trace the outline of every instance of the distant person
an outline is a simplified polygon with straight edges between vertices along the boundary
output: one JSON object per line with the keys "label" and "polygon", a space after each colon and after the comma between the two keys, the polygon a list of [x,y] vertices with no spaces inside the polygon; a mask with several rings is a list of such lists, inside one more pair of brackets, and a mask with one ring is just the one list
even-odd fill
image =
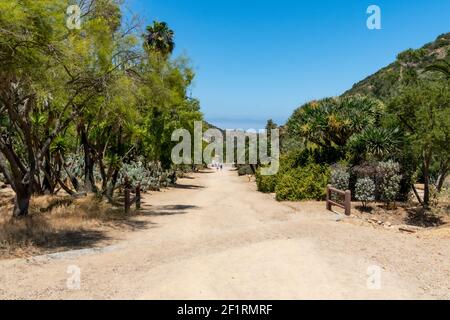
{"label": "distant person", "polygon": [[220,164],[220,170],[223,170],[223,166],[224,165]]}

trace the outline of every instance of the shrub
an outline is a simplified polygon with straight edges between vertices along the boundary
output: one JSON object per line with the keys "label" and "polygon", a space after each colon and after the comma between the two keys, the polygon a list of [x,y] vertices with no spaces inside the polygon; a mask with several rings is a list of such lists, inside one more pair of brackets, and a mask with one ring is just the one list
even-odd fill
{"label": "shrub", "polygon": [[282,176],[275,189],[276,193],[276,199],[279,201],[293,201],[298,200],[301,198],[300,191],[300,185],[299,181],[295,178],[287,174],[286,174]]}
{"label": "shrub", "polygon": [[238,168],[238,174],[239,176],[248,175],[253,175],[253,172],[251,167],[249,166],[251,165],[239,165]]}
{"label": "shrub", "polygon": [[382,189],[382,198],[383,200],[387,205],[393,202],[394,202],[394,206],[400,189],[401,175],[396,174],[391,176],[387,176],[383,178]]}
{"label": "shrub", "polygon": [[364,207],[366,207],[368,202],[376,200],[375,199],[375,191],[376,187],[374,182],[372,179],[368,178],[361,178],[363,179],[358,179],[355,188],[355,195],[356,199],[361,201],[362,202]]}
{"label": "shrub", "polygon": [[387,205],[388,205],[394,201],[394,205],[400,190],[400,185],[402,177],[399,173],[400,171],[400,167],[398,163],[392,161],[380,162],[378,165],[378,173],[381,178],[381,183],[380,187],[381,197],[382,201]]}
{"label": "shrub", "polygon": [[275,187],[276,189],[278,175],[274,175],[264,176],[260,174],[260,169],[258,169],[256,173],[256,179],[257,187],[258,191],[266,193],[271,193],[275,192]]}
{"label": "shrub", "polygon": [[338,189],[346,191],[345,190],[349,189],[349,185],[350,175],[347,168],[340,165],[332,169],[331,176],[331,183],[333,187]]}
{"label": "shrub", "polygon": [[307,165],[309,166],[293,169],[283,174],[278,181],[275,189],[276,195],[276,199],[279,201],[286,200],[290,201],[303,200],[322,200],[325,196],[325,189],[329,179],[330,174],[327,166],[325,166],[314,164]]}

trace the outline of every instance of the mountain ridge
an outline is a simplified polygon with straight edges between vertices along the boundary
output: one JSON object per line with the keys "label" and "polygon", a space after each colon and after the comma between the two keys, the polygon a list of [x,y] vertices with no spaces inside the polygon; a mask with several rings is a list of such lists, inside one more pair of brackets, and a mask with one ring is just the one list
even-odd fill
{"label": "mountain ridge", "polygon": [[342,96],[345,96],[358,94],[374,96],[382,100],[387,100],[398,91],[399,86],[401,82],[405,77],[408,72],[414,72],[420,77],[430,77],[430,75],[424,73],[425,68],[439,60],[449,59],[450,55],[450,32],[439,35],[434,41],[426,44],[418,49],[409,49],[404,51],[397,55],[397,59],[392,63],[353,85],[352,88],[343,93]]}

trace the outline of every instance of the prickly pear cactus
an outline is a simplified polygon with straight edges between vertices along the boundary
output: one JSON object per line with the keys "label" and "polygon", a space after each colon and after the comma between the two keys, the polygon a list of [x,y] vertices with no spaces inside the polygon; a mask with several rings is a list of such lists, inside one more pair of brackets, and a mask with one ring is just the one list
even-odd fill
{"label": "prickly pear cactus", "polygon": [[141,160],[124,163],[120,172],[120,178],[122,182],[127,176],[133,188],[138,185],[136,184],[140,184],[142,191],[155,190],[153,191],[160,190],[161,188],[165,188],[176,181],[176,173],[172,170],[166,171],[162,169],[159,163],[152,162],[147,164]]}

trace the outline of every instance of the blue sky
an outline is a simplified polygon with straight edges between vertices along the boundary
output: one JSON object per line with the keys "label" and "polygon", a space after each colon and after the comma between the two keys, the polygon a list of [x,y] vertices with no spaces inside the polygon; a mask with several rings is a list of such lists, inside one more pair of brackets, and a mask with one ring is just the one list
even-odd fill
{"label": "blue sky", "polygon": [[[126,0],[126,6],[142,17],[148,25],[154,19],[166,21],[175,32],[176,49],[174,55],[187,54],[197,75],[191,94],[200,100],[205,119],[223,128],[263,128],[267,119],[271,118],[282,125],[295,108],[310,100],[330,96],[339,95],[355,83],[395,60],[398,53],[409,48],[417,48],[433,40],[440,34],[450,31],[450,0],[444,0],[333,0],[304,1],[300,0]],[[374,3],[381,8],[382,30],[370,30],[366,27],[367,7]]]}

